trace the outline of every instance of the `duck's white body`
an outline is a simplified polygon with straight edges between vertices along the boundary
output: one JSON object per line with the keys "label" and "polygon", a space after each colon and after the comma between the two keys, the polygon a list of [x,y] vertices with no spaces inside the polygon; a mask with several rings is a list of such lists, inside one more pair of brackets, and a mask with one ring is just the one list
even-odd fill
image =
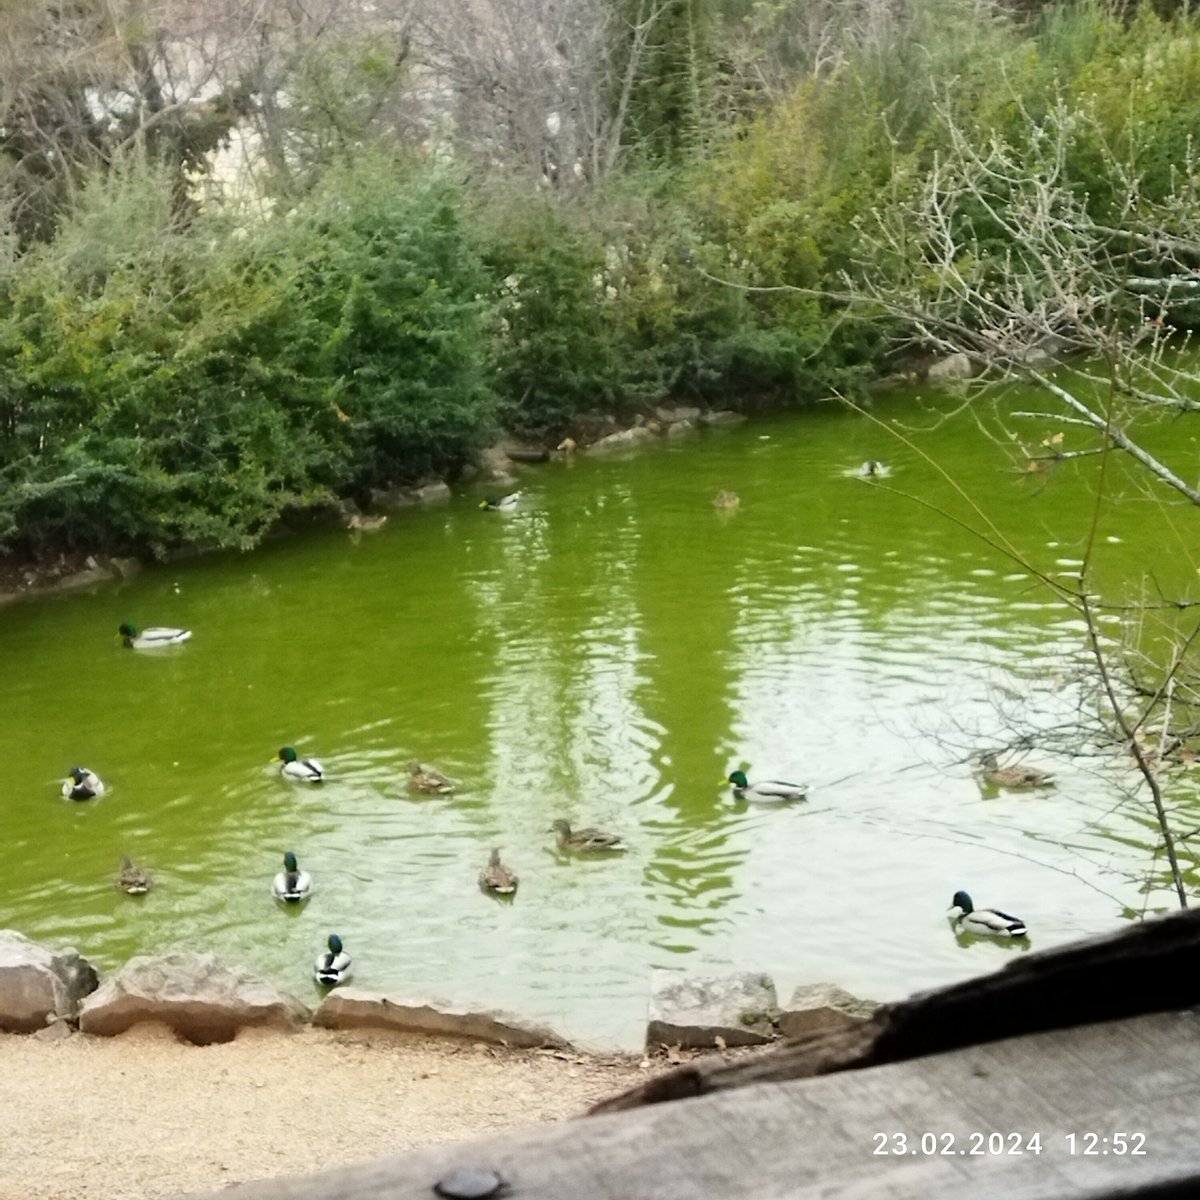
{"label": "duck's white body", "polygon": [[956,923],[957,930],[979,935],[1006,938],[1027,936],[1027,928],[1024,921],[1000,910],[974,907],[969,895],[960,891],[955,896],[947,916]]}
{"label": "duck's white body", "polygon": [[779,803],[806,798],[809,788],[808,784],[800,784],[782,780],[770,780],[748,781],[744,784],[731,778],[727,781],[732,785],[733,792],[736,798],[762,803]]}
{"label": "duck's white body", "polygon": [[103,795],[106,789],[104,783],[95,773],[88,769],[74,767],[62,786],[62,797],[78,801],[86,800]]}
{"label": "duck's white body", "polygon": [[281,871],[274,878],[272,885],[272,894],[278,899],[286,903],[298,903],[309,898],[313,889],[313,880],[308,872],[297,869]]}
{"label": "duck's white body", "polygon": [[189,640],[192,635],[190,630],[170,627],[151,627],[129,634],[122,634],[122,640],[126,647],[141,650],[154,649],[181,644]]}
{"label": "duck's white body", "polygon": [[314,966],[314,975],[319,983],[329,986],[335,986],[346,981],[352,973],[350,956],[343,950],[339,939],[330,948],[317,956]]}
{"label": "duck's white body", "polygon": [[490,498],[483,502],[482,507],[489,511],[512,511],[518,506],[522,493],[518,490],[503,496]]}
{"label": "duck's white body", "polygon": [[281,774],[288,778],[314,783],[323,781],[325,774],[324,768],[317,760],[310,758],[297,758],[296,760],[284,762],[281,768]]}

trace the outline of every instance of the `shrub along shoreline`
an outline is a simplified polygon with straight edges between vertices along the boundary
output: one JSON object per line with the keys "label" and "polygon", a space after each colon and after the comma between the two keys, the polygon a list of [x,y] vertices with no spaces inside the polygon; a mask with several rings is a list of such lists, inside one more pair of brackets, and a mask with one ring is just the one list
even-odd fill
{"label": "shrub along shoreline", "polygon": [[[1056,168],[1102,224],[1135,182],[1154,235],[1188,237],[1195,211],[1192,133],[1200,124],[1200,16],[1185,8],[1140,6],[1132,18],[1097,3],[987,12],[965,0],[940,0],[908,10],[882,44],[862,40],[847,26],[831,67],[797,62],[786,84],[732,99],[709,77],[702,135],[666,148],[631,144],[618,169],[571,191],[423,152],[392,129],[372,128],[287,177],[269,177],[254,212],[191,202],[181,181],[186,162],[146,146],[77,165],[48,217],[24,228],[19,173],[0,177],[0,274],[0,552],[12,569],[103,554],[152,558],[211,548],[251,548],[288,517],[433,477],[456,480],[504,430],[551,447],[568,434],[584,441],[588,413],[611,412],[623,424],[660,404],[803,407],[835,391],[854,396],[922,338],[881,304],[849,306],[841,299],[870,273],[875,296],[887,296],[887,277],[941,288],[936,250],[903,238],[906,208],[928,187],[949,146],[1007,144],[1035,164],[1050,114],[1068,133]],[[963,209],[963,272],[999,272],[1021,224],[1016,187],[979,213]]]}

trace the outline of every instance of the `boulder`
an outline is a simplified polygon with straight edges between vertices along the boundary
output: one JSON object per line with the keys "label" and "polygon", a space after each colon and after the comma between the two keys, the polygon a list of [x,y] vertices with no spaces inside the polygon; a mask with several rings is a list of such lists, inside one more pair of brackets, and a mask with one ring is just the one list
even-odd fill
{"label": "boulder", "polygon": [[932,382],[939,382],[970,379],[977,373],[975,364],[970,356],[965,353],[954,353],[930,365],[927,372],[927,379]]}
{"label": "boulder", "polygon": [[200,1045],[233,1040],[241,1027],[266,1026],[290,1030],[307,1020],[308,1010],[297,1000],[241,968],[223,963],[213,954],[176,953],[160,957],[134,957],[116,975],[106,980],[80,1007],[79,1026],[82,1032],[112,1037],[143,1021],[161,1021],[187,1040]]}
{"label": "boulder", "polygon": [[628,448],[656,440],[657,436],[653,430],[645,426],[636,426],[601,438],[588,448],[591,452],[612,450]]}
{"label": "boulder", "polygon": [[549,1029],[497,1011],[472,1009],[447,1003],[406,998],[395,999],[352,988],[339,987],[330,992],[318,1007],[313,1017],[314,1025],[337,1029],[347,1029],[368,1027],[467,1038],[521,1048],[552,1047],[566,1050],[571,1048],[567,1041]]}
{"label": "boulder", "polygon": [[669,438],[676,438],[686,434],[695,432],[696,427],[693,421],[685,419],[671,424],[666,428],[666,436]]}
{"label": "boulder", "polygon": [[448,484],[442,480],[436,480],[414,489],[413,494],[419,503],[441,502],[447,500],[451,497],[451,490]]}
{"label": "boulder", "polygon": [[711,427],[730,426],[742,423],[747,419],[745,415],[731,410],[718,410],[701,414],[699,418],[700,422]]}
{"label": "boulder", "polygon": [[713,1047],[719,1036],[727,1046],[763,1044],[772,1040],[776,1034],[774,1022],[778,1012],[776,992],[772,979],[761,974],[749,973],[718,977],[693,977],[673,972],[655,972],[646,1039],[647,1047],[663,1044],[695,1048]]}
{"label": "boulder", "polygon": [[34,1032],[57,1020],[75,1020],[81,1000],[95,989],[99,981],[97,972],[88,961],[72,948],[56,950],[34,942],[14,930],[0,930],[0,1030],[11,1032]]}
{"label": "boulder", "polygon": [[860,1024],[870,1018],[879,1006],[875,1002],[860,1000],[833,983],[817,983],[796,988],[787,1009],[778,1016],[778,1030],[786,1038],[800,1038],[841,1031]]}
{"label": "boulder", "polygon": [[658,419],[665,424],[670,425],[682,422],[695,422],[701,417],[701,411],[698,407],[686,406],[677,406],[672,408],[662,407],[656,408],[655,412]]}

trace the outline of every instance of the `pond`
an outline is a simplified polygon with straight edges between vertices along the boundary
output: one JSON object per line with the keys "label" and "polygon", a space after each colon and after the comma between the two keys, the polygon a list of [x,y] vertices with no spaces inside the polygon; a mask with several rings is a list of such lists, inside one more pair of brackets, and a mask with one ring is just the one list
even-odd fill
{"label": "pond", "polygon": [[[1048,573],[1073,573],[1089,523],[1093,459],[1063,464],[1047,478],[1024,477],[967,412],[915,391],[881,400],[879,416],[920,432],[907,444],[873,421],[833,405],[666,441],[630,455],[590,456],[525,469],[521,504],[512,514],[480,511],[481,486],[461,487],[445,505],[397,512],[377,534],[323,530],[276,541],[257,551],[157,566],[130,580],[0,608],[0,648],[8,728],[1,922],[39,940],[76,945],[104,970],[136,954],[205,949],[246,964],[313,1004],[312,958],[335,930],[355,960],[355,987],[513,1010],[595,1048],[639,1045],[653,970],[769,972],[785,1001],[796,984],[828,980],[880,1001],[997,968],[1025,946],[956,939],[943,916],[957,888],[1026,919],[1033,949],[1116,928],[1133,911],[1170,906],[1145,805],[1123,800],[1129,765],[1106,756],[1030,755],[1058,776],[1054,788],[1010,793],[980,784],[972,754],[1072,718],[1080,694],[1070,668],[1083,641],[1079,620],[1044,587],[929,503],[979,524],[920,446]],[[1141,553],[1173,518],[1168,499],[1142,499],[1105,515],[1101,572],[1110,582],[1139,575]],[[561,856],[547,827],[558,816],[623,835],[630,850],[598,861]],[[734,768],[810,783],[807,801],[775,807],[738,803],[723,779]],[[113,636],[121,621],[191,627],[191,642],[163,653],[129,652]],[[297,909],[273,902],[269,884],[289,848],[316,880],[313,898]],[[498,902],[478,890],[477,875],[494,845],[521,877],[514,902]],[[329,778],[317,787],[285,781],[271,757],[284,744],[323,761]],[[405,782],[414,756],[447,772],[460,785],[453,796],[411,796]],[[76,762],[99,772],[110,791],[87,804],[60,799],[60,781]],[[112,885],[122,852],[154,871],[156,889],[135,900]],[[852,469],[869,457],[888,461],[888,476],[864,481]],[[722,488],[741,497],[733,510],[713,506]]]}

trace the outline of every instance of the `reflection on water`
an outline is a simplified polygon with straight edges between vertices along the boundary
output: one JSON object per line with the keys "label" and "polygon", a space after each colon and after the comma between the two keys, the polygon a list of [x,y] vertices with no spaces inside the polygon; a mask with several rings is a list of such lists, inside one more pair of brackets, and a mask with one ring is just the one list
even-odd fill
{"label": "reflection on water", "polygon": [[[1167,904],[1152,821],[1121,797],[1127,774],[1097,756],[1051,761],[1059,786],[1036,794],[981,790],[970,755],[1028,724],[1048,728],[1074,718],[1079,698],[1068,663],[1081,644],[1080,624],[1006,558],[898,492],[951,501],[927,464],[889,449],[886,478],[856,478],[878,435],[850,415],[765,420],[624,458],[586,458],[529,470],[516,513],[482,514],[468,491],[440,509],[397,514],[370,539],[332,531],[275,543],[252,555],[174,564],[84,595],[49,597],[0,609],[0,652],[10,733],[4,804],[10,855],[0,890],[0,924],[78,947],[108,968],[134,953],[206,948],[245,961],[313,1003],[310,962],[333,930],[355,959],[357,987],[500,1007],[550,1021],[589,1045],[636,1044],[653,968],[768,970],[782,988],[827,979],[882,1000],[1000,966],[1005,947],[956,939],[943,916],[955,889],[1023,916],[1037,948],[1114,926],[1126,905]],[[1031,496],[1008,481],[965,419],[931,434],[930,447],[1049,572],[1076,573],[1087,498],[1068,485]],[[775,807],[737,803],[724,779],[732,768],[811,782],[809,801]],[[557,816],[621,834],[631,851],[594,860],[558,854],[548,827]],[[195,637],[176,653],[153,657],[121,650],[111,633],[122,620],[189,625]],[[274,905],[269,883],[288,848],[315,877],[314,897],[299,911]],[[284,781],[269,759],[282,744],[322,759],[330,777],[316,788]],[[59,781],[74,762],[86,762],[112,785],[103,801],[79,805],[59,799]],[[522,880],[514,903],[494,904],[476,878],[493,845]],[[416,756],[460,781],[454,796],[414,796],[407,790],[407,762]],[[155,872],[157,888],[138,904],[112,886],[123,851]],[[1128,512],[1106,542],[1116,572],[1150,517]],[[714,508],[713,495],[733,487],[737,509]]]}

